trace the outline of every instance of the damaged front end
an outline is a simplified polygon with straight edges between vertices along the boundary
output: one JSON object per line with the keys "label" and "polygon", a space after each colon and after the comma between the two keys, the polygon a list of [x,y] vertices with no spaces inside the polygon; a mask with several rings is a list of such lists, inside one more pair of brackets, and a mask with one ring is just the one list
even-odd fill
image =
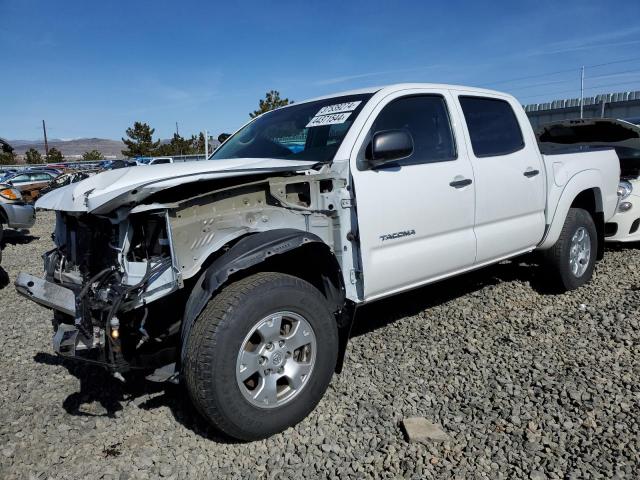
{"label": "damaged front end", "polygon": [[[53,347],[57,354],[67,357],[78,357],[90,362],[99,364],[119,373],[135,368],[153,368],[165,365],[175,357],[177,347],[174,333],[178,332],[181,313],[168,299],[179,286],[180,276],[174,262],[167,210],[127,215],[123,220],[116,211],[110,216],[58,212],[54,239],[56,248],[44,254],[44,280],[22,272],[15,281],[18,292],[44,306],[54,309],[54,328]],[[151,315],[153,322],[146,322]]]}
{"label": "damaged front end", "polygon": [[[54,310],[54,350],[60,355],[101,365],[118,375],[133,369],[143,369],[152,373],[150,379],[160,381],[176,379],[180,365],[182,342],[196,316],[215,290],[231,275],[313,241],[324,248],[308,261],[308,265],[318,267],[318,288],[325,292],[337,311],[343,306],[345,294],[340,270],[351,257],[351,243],[343,241],[352,227],[339,219],[351,209],[350,194],[344,178],[326,169],[311,172],[294,164],[285,173],[279,165],[272,171],[250,170],[250,175],[208,177],[198,176],[197,181],[187,182],[163,177],[152,183],[146,178],[128,180],[128,188],[97,178],[94,183],[72,185],[55,196],[44,196],[40,207],[56,210],[55,248],[44,255],[44,279],[22,272],[15,282],[17,291],[37,303]],[[291,266],[303,274],[306,270],[299,264]],[[104,188],[112,188],[116,193],[106,196]],[[96,196],[102,196],[101,203],[90,204]],[[205,167],[185,165],[182,170]]]}

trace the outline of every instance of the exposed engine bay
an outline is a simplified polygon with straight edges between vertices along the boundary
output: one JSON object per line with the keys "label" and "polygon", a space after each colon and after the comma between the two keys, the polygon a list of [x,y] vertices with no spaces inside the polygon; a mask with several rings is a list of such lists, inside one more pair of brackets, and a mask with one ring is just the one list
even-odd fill
{"label": "exposed engine bay", "polygon": [[127,371],[129,367],[141,365],[141,356],[149,355],[149,349],[144,347],[152,338],[155,343],[161,342],[177,330],[172,321],[163,321],[163,316],[155,314],[156,321],[147,323],[150,311],[158,310],[149,304],[177,290],[178,273],[174,264],[166,211],[132,215],[119,223],[116,219],[85,215],[76,216],[58,212],[54,239],[57,247],[44,255],[45,279],[73,291],[75,295],[75,316],[55,311],[55,326],[54,347],[63,355],[75,356],[77,352],[94,350],[90,360],[110,365],[117,371]]}

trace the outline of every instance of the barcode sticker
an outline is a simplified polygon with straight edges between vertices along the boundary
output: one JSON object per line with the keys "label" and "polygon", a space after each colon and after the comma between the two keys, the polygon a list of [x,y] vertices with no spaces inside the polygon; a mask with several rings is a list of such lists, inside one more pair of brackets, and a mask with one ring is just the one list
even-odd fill
{"label": "barcode sticker", "polygon": [[323,115],[334,114],[344,112],[350,112],[356,109],[361,102],[362,101],[356,101],[352,102],[347,102],[333,105],[329,105],[322,108],[316,113],[316,117]]}
{"label": "barcode sticker", "polygon": [[332,114],[326,115],[317,115],[310,120],[306,127],[307,128],[327,125],[338,124],[344,123],[348,118],[351,114],[351,112],[345,112],[343,113]]}

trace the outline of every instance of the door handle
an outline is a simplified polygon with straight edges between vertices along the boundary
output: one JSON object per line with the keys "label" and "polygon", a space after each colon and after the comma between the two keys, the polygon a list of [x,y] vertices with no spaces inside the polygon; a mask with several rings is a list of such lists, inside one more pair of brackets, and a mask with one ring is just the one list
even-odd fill
{"label": "door handle", "polygon": [[464,179],[460,180],[455,180],[449,183],[450,186],[456,188],[462,188],[471,184],[472,184],[472,180],[470,179]]}
{"label": "door handle", "polygon": [[540,173],[539,170],[533,169],[531,170],[527,170],[522,174],[526,177],[530,178],[535,176],[539,174]]}

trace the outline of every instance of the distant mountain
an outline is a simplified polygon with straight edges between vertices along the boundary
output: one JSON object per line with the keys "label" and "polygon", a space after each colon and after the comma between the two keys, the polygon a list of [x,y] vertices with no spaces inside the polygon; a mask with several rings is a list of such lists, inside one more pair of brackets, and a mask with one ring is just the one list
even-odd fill
{"label": "distant mountain", "polygon": [[[64,156],[70,159],[81,157],[83,153],[94,149],[100,151],[105,158],[123,158],[121,151],[125,149],[125,144],[121,141],[97,138],[81,138],[68,140],[58,139],[52,139],[48,140],[48,144],[49,148],[54,147],[62,152]],[[8,142],[14,149],[14,154],[21,156],[28,150],[33,147],[43,155],[45,154],[44,141],[28,140],[8,140]],[[217,140],[210,141],[210,148],[215,149],[220,144]],[[170,143],[170,139],[161,139],[159,143],[164,144]]]}
{"label": "distant mountain", "polygon": [[[56,139],[52,139],[48,141],[49,148],[54,147],[62,152],[66,156],[71,157],[76,156],[80,156],[85,152],[95,149],[99,151],[106,157],[122,157],[121,150],[125,149],[123,142],[116,140],[96,138],[83,138],[79,139],[66,140]],[[16,154],[22,155],[31,148],[34,148],[44,155],[45,152],[44,141],[22,140],[8,140],[9,144],[13,146]]]}

